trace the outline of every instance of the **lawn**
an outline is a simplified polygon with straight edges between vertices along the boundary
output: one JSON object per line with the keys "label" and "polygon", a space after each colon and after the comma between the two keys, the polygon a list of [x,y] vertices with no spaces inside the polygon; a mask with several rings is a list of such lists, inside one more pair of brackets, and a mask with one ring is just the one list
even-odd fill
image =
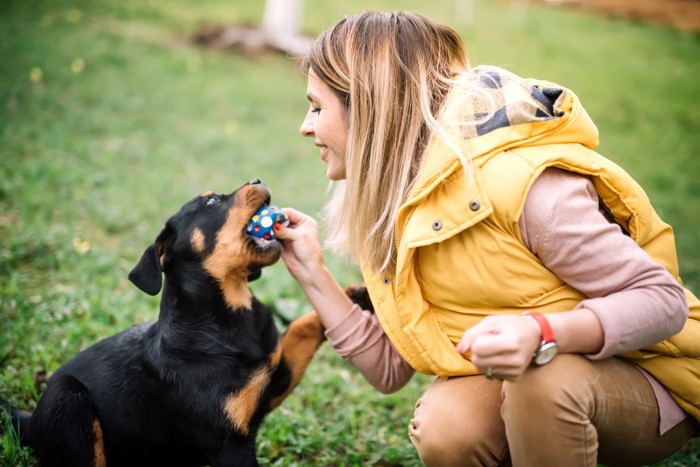
{"label": "lawn", "polygon": [[[293,59],[273,54],[255,58],[197,49],[189,38],[204,24],[260,23],[264,2],[156,0],[89,1],[49,0],[5,0],[0,6],[0,395],[30,410],[43,390],[35,375],[51,371],[85,347],[132,324],[157,318],[158,299],[142,294],[126,280],[127,274],[171,213],[192,196],[207,190],[227,192],[256,176],[272,187],[274,203],[317,214],[328,194],[324,167],[314,146],[297,133],[306,110],[305,83]],[[305,0],[303,31],[313,36],[344,15],[366,9],[412,9],[454,26],[469,44],[472,64],[486,63],[503,66],[519,74],[549,79],[574,88],[601,131],[601,151],[630,171],[647,190],[662,217],[674,226],[685,285],[700,293],[700,249],[696,248],[700,213],[700,97],[697,86],[700,73],[700,37],[663,28],[609,20],[597,16],[515,2],[476,0],[472,23],[455,9],[455,0],[345,2]],[[417,375],[405,389],[388,396],[380,395],[325,345],[297,391],[262,426],[258,451],[264,465],[415,465],[419,462],[405,434],[414,404],[430,378]],[[251,286],[257,295],[288,317],[298,316],[310,307],[280,261]],[[31,465],[25,452],[17,449],[10,436],[2,437],[0,465]],[[330,266],[344,285],[359,281],[359,273],[342,259],[328,254]],[[662,466],[698,465],[700,443],[691,443]]]}

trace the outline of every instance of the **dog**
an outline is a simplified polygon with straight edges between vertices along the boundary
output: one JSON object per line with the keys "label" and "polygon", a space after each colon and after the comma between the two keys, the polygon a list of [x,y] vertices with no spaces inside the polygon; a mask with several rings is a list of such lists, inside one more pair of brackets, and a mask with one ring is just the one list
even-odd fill
{"label": "dog", "polygon": [[32,415],[9,406],[14,423],[18,425],[22,444],[31,447],[43,466],[78,466],[253,466],[257,465],[255,438],[264,416],[279,404],[300,381],[315,353],[324,340],[324,329],[315,311],[294,320],[280,338],[271,309],[255,299],[247,283],[282,256],[280,241],[260,239],[245,234],[247,223],[259,207],[270,203],[271,191],[256,178],[228,195],[207,192],[186,203],[168,222],[128,276],[140,290],[154,296],[162,290],[159,319],[154,323],[137,325],[93,345],[59,368],[52,376]]}

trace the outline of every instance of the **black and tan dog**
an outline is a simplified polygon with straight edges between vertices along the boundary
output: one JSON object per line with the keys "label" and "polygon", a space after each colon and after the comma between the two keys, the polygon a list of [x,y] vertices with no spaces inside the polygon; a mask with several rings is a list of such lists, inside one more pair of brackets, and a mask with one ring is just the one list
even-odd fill
{"label": "black and tan dog", "polygon": [[255,436],[264,415],[279,404],[299,381],[324,337],[322,326],[315,311],[294,321],[280,339],[270,309],[256,300],[248,286],[248,279],[258,277],[262,268],[278,261],[282,249],[276,240],[257,239],[245,234],[246,225],[256,210],[270,201],[270,190],[256,179],[228,195],[206,193],[187,203],[166,224],[153,245],[148,248],[128,277],[135,285],[152,296],[163,290],[159,318],[155,323],[138,325],[89,347],[54,373],[33,415],[11,409],[14,420],[19,423],[22,443],[31,446],[43,466],[196,466],[256,466]]}

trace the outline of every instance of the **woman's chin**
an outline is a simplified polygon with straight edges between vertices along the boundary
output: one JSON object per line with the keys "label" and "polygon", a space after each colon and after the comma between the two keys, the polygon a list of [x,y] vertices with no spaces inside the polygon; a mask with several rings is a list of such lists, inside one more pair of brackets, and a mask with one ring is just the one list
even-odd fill
{"label": "woman's chin", "polygon": [[347,177],[344,170],[333,170],[329,167],[327,171],[327,178],[332,181],[338,181],[343,180]]}

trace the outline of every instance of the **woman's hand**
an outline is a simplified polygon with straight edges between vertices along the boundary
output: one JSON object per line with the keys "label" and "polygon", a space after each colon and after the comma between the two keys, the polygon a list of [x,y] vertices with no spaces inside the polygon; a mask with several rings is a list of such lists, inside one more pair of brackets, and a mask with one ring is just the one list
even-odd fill
{"label": "woman's hand", "polygon": [[289,221],[287,226],[275,224],[275,235],[282,240],[282,258],[293,277],[303,286],[312,282],[319,269],[324,267],[324,262],[317,223],[313,218],[301,212],[291,208],[284,208],[283,210]]}
{"label": "woman's hand", "polygon": [[491,367],[490,374],[499,379],[510,381],[517,381],[524,373],[530,364],[534,353],[541,341],[541,333],[538,323],[532,318],[527,316],[513,315],[495,315],[486,317],[477,324],[466,331],[456,349],[459,353],[464,354],[470,352],[469,360],[483,373],[488,374],[487,370]]}
{"label": "woman's hand", "polygon": [[347,316],[348,311],[353,307],[353,303],[326,266],[323,256],[317,223],[313,218],[299,211],[289,208],[283,208],[289,222],[287,226],[275,224],[275,234],[282,242],[282,258],[291,274],[297,281],[304,291],[311,304],[319,315],[325,328],[330,329],[334,327]]}

